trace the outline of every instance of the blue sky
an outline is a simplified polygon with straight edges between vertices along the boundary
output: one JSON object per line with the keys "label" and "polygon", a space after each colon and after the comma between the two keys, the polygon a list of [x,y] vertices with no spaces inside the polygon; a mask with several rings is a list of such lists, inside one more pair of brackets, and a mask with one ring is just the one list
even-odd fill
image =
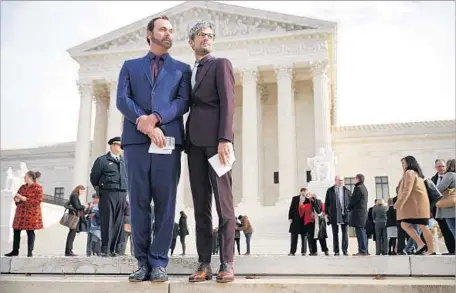
{"label": "blue sky", "polygon": [[[273,2],[219,1],[236,5],[335,21],[339,23],[338,36],[338,71],[339,123],[344,125],[399,122],[444,119],[455,119],[455,29],[454,2],[423,2],[419,1],[399,2],[301,2],[300,10],[296,9],[297,3]],[[81,43],[183,2],[181,1],[153,1],[125,2],[92,1],[76,2],[45,2],[1,1],[1,149],[32,147],[76,140],[79,100],[76,85],[78,66],[69,56],[66,50]]]}

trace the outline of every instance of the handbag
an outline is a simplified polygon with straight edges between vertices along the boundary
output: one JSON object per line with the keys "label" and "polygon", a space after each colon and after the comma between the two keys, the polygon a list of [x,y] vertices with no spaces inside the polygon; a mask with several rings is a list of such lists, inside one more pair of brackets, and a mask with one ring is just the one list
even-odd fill
{"label": "handbag", "polygon": [[67,227],[72,230],[76,229],[78,227],[80,219],[79,216],[75,215],[69,213],[67,209],[65,209],[64,213],[59,223],[64,226]]}
{"label": "handbag", "polygon": [[442,197],[442,195],[435,184],[434,183],[434,182],[429,179],[425,179],[424,182],[427,192],[430,204],[431,209],[436,206],[439,201]]}
{"label": "handbag", "polygon": [[443,192],[442,197],[436,204],[436,207],[441,208],[445,208],[456,207],[456,189],[454,188],[450,188],[452,189],[448,189]]}

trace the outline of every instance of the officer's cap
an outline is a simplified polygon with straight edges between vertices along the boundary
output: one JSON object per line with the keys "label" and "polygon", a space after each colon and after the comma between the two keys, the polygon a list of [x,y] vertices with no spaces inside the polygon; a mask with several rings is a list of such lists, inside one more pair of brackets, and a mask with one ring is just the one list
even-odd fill
{"label": "officer's cap", "polygon": [[108,142],[109,145],[116,144],[117,144],[121,145],[121,141],[120,137],[113,137],[115,138],[111,138]]}

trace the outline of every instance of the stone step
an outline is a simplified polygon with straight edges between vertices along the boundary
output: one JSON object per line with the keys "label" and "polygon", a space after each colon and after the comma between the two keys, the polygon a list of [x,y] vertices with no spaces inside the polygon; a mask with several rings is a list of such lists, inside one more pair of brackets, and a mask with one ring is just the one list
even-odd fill
{"label": "stone step", "polygon": [[[235,256],[235,270],[237,275],[265,275],[282,276],[286,275],[305,276],[372,276],[380,274],[390,276],[456,276],[456,256],[370,256],[364,257],[346,256],[297,256],[271,255],[251,255],[249,256]],[[11,258],[1,257],[1,272],[13,274],[105,274],[113,275],[128,274],[137,269],[137,261],[131,257],[102,258],[98,257],[15,257]],[[167,270],[169,274],[178,275],[190,275],[197,266],[197,258],[193,256],[173,256],[170,260]],[[214,271],[218,271],[219,257],[213,257],[212,266]]]}
{"label": "stone step", "polygon": [[0,292],[28,293],[32,292],[63,293],[108,293],[140,293],[144,292],[167,293],[249,293],[254,291],[264,293],[368,293],[423,293],[454,293],[456,289],[454,278],[431,278],[387,277],[383,279],[369,278],[299,278],[295,277],[246,279],[238,277],[233,283],[219,284],[214,281],[199,283],[190,283],[184,278],[171,277],[169,282],[153,284],[149,282],[137,283],[129,283],[124,276],[120,277],[104,276],[31,276],[27,277],[10,275],[2,275],[0,281]]}

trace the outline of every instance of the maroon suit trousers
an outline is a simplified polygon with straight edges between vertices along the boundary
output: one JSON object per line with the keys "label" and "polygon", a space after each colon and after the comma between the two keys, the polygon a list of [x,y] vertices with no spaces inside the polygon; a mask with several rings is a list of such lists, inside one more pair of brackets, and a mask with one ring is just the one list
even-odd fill
{"label": "maroon suit trousers", "polygon": [[213,229],[212,220],[212,194],[214,194],[216,208],[219,218],[219,227],[220,261],[228,263],[233,262],[233,252],[236,221],[233,203],[231,170],[219,178],[207,160],[217,153],[217,147],[207,147],[190,145],[187,152],[190,184],[193,198],[194,210],[196,225],[196,240],[199,262],[210,263],[212,252],[212,233]]}

